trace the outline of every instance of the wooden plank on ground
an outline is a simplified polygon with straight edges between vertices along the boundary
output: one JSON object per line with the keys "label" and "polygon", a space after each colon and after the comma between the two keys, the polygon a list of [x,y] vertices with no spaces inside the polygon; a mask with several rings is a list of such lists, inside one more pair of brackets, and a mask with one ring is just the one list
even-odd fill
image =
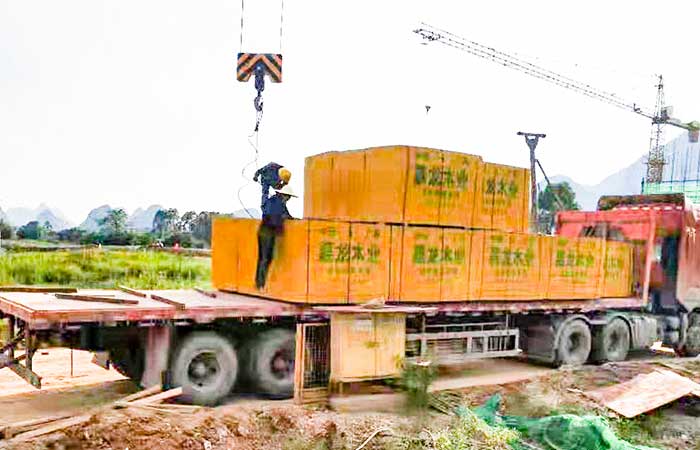
{"label": "wooden plank on ground", "polygon": [[72,417],[71,415],[59,415],[57,416],[50,416],[37,419],[34,419],[11,423],[0,428],[0,433],[5,439],[9,439],[16,435],[42,425],[60,420],[66,419]]}
{"label": "wooden plank on ground", "polygon": [[651,373],[638,375],[629,381],[590,392],[584,394],[628,419],[653,410],[695,392],[700,392],[700,385],[692,380],[671,371],[658,369]]}
{"label": "wooden plank on ground", "polygon": [[63,420],[56,421],[45,426],[18,435],[14,438],[14,442],[23,442],[51,433],[62,430],[69,427],[79,425],[90,420],[91,415],[83,415],[65,419]]}
{"label": "wooden plank on ground", "polygon": [[187,308],[185,304],[156,294],[150,294],[149,296],[151,299],[159,302],[168,304],[175,307],[179,310],[183,310]]}
{"label": "wooden plank on ground", "polygon": [[143,398],[130,402],[132,404],[146,405],[147,404],[155,404],[163,401],[169,399],[177,397],[182,395],[183,391],[181,387],[178,387],[164,392],[147,397]]}
{"label": "wooden plank on ground", "polygon": [[139,399],[157,394],[162,392],[162,386],[158,385],[140,391],[127,396],[118,400],[117,402],[129,402],[134,401]]}
{"label": "wooden plank on ground", "polygon": [[62,294],[58,293],[54,295],[57,299],[68,300],[83,301],[90,302],[107,303],[129,305],[127,304],[134,305],[140,304],[138,300],[117,298],[101,296],[91,295],[67,294]]}

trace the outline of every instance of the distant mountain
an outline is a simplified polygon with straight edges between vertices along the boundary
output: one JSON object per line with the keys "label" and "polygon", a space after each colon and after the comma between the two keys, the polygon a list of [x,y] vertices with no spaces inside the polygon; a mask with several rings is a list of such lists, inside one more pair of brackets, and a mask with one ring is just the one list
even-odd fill
{"label": "distant mountain", "polygon": [[93,232],[98,231],[100,227],[99,222],[107,216],[112,209],[109,205],[103,205],[92,210],[91,210],[87,217],[78,227],[86,231]]}
{"label": "distant mountain", "polygon": [[159,210],[164,209],[161,205],[150,205],[147,209],[137,208],[129,217],[127,227],[135,231],[140,231],[144,232],[151,231],[154,217]]}
{"label": "distant mountain", "polygon": [[0,221],[8,222],[7,216],[4,211],[0,207]]}
{"label": "distant mountain", "polygon": [[[604,195],[629,195],[641,193],[641,182],[646,174],[646,154],[629,166],[609,176],[596,185],[585,185],[577,183],[567,176],[559,175],[550,178],[553,183],[565,181],[569,183],[576,194],[577,201],[583,210],[595,210],[599,198]],[[663,181],[680,180],[700,180],[700,143],[690,143],[686,132],[674,139],[666,144],[666,164],[663,177]],[[540,182],[537,187],[544,189],[546,183]]]}
{"label": "distant mountain", "polygon": [[53,209],[42,203],[37,209],[23,208],[21,207],[8,209],[6,216],[10,224],[17,227],[24,225],[32,221],[37,221],[41,224],[48,221],[51,225],[54,231],[58,231],[70,228],[72,224],[60,211]]}

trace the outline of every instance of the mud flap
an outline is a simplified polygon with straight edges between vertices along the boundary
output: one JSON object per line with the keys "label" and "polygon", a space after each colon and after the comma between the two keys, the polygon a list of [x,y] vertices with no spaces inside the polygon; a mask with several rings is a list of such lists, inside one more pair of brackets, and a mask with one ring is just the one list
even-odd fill
{"label": "mud flap", "polygon": [[148,388],[153,386],[160,385],[163,381],[164,374],[167,370],[170,356],[170,348],[172,340],[172,326],[167,325],[165,326],[155,326],[148,328],[146,339],[144,362],[144,371],[140,383],[143,388]]}

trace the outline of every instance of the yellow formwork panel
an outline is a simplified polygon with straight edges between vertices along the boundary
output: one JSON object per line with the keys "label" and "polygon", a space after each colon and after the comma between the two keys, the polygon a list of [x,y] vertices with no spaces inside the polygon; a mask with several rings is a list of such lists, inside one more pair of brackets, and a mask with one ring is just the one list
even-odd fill
{"label": "yellow formwork panel", "polygon": [[234,219],[222,217],[215,217],[212,222],[212,256],[211,260],[212,270],[212,284],[215,289],[230,291],[237,291],[237,268],[238,254],[237,256],[238,244],[237,240],[238,234],[238,223],[243,219]]}
{"label": "yellow formwork panel", "polygon": [[467,233],[467,237],[470,242],[470,249],[468,261],[469,267],[468,275],[469,279],[468,283],[467,300],[480,300],[482,295],[483,270],[485,257],[484,248],[485,250],[485,240],[486,236],[484,231],[478,230],[474,230]]}
{"label": "yellow formwork panel", "polygon": [[394,301],[399,301],[401,297],[402,263],[403,260],[404,226],[392,225],[390,228],[390,249],[389,282],[389,300]]}
{"label": "yellow formwork panel", "polygon": [[331,178],[331,194],[332,212],[330,216],[335,220],[359,220],[359,216],[363,213],[367,202],[372,200],[368,197],[365,182],[365,151],[360,151],[336,152],[333,161],[333,168]]}
{"label": "yellow formwork panel", "polygon": [[332,313],[330,322],[331,330],[331,372],[330,377],[332,381],[384,378],[398,376],[400,372],[399,362],[405,354],[405,315],[401,314],[378,313],[366,314]]}
{"label": "yellow formwork panel", "polygon": [[332,213],[333,202],[334,198],[331,183],[334,158],[335,152],[330,152],[305,158],[304,189],[304,217],[317,218],[331,217]]}
{"label": "yellow formwork panel", "polygon": [[439,225],[472,227],[474,222],[474,210],[478,186],[479,174],[481,170],[482,162],[480,157],[456,152],[442,151],[443,163],[439,211]]}
{"label": "yellow formwork panel", "polygon": [[468,298],[469,284],[469,268],[471,240],[469,232],[461,229],[444,229],[443,234],[443,242],[441,252],[440,300],[444,302],[451,301],[462,301]]}
{"label": "yellow formwork panel", "polygon": [[259,293],[255,285],[255,279],[258,256],[258,243],[257,234],[260,224],[260,220],[250,219],[240,219],[238,227],[238,265],[237,278],[238,292],[249,294],[258,295]]}
{"label": "yellow formwork panel", "polygon": [[408,148],[401,146],[390,146],[368,149],[365,153],[365,178],[366,182],[364,195],[366,198],[365,207],[356,220],[363,220],[373,222],[404,223],[405,188],[407,181],[408,159]]}
{"label": "yellow formwork panel", "polygon": [[407,302],[436,302],[440,300],[441,259],[443,233],[443,229],[438,227],[428,227],[408,226],[403,229],[403,247],[401,261],[400,301]]}
{"label": "yellow formwork panel", "polygon": [[550,278],[546,296],[551,299],[579,299],[598,298],[601,293],[601,285],[603,250],[603,240],[588,238],[570,238],[558,236],[549,238],[551,244],[550,269]]}
{"label": "yellow formwork panel", "polygon": [[312,303],[325,303],[330,304],[347,303],[348,295],[350,260],[351,256],[350,237],[350,227],[349,222],[309,220],[308,247],[309,254],[308,275],[308,293],[307,302]]}
{"label": "yellow formwork panel", "polygon": [[350,303],[361,303],[374,300],[386,301],[388,295],[389,281],[390,247],[390,231],[389,226],[378,224],[350,223],[350,267],[348,299]]}
{"label": "yellow formwork panel", "polygon": [[409,147],[408,152],[408,158],[409,164],[407,182],[405,189],[406,194],[404,217],[404,222],[414,224],[427,224],[431,225],[438,224],[440,201],[442,191],[441,186],[443,162],[442,151],[427,148]]}
{"label": "yellow formwork panel", "polygon": [[473,223],[475,228],[515,232],[526,232],[528,228],[529,202],[529,171],[526,169],[491,163],[484,163],[476,196],[476,204]]}
{"label": "yellow formwork panel", "polygon": [[260,295],[272,298],[295,302],[307,302],[307,281],[308,261],[309,225],[308,221],[298,220],[287,220],[284,226],[284,233],[276,238],[274,257],[269,270],[266,284]]}
{"label": "yellow formwork panel", "polygon": [[632,295],[632,263],[633,259],[632,254],[633,250],[631,245],[622,242],[606,241],[605,246],[604,279],[601,296],[605,297],[626,297]]}
{"label": "yellow formwork panel", "polygon": [[546,275],[547,267],[546,260],[542,254],[541,240],[535,235],[531,235],[490,231],[485,231],[483,240],[480,300],[535,300],[544,298],[543,279]]}

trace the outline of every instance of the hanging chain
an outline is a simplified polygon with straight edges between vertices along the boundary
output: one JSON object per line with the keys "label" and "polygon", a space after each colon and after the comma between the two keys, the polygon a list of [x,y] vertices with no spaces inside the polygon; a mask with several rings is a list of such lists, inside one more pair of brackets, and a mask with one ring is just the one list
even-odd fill
{"label": "hanging chain", "polygon": [[262,119],[263,111],[263,104],[262,93],[265,87],[265,83],[264,78],[265,70],[262,64],[260,62],[255,68],[255,88],[257,91],[257,95],[254,100],[254,105],[256,112],[256,123],[254,131],[258,132],[260,123]]}

